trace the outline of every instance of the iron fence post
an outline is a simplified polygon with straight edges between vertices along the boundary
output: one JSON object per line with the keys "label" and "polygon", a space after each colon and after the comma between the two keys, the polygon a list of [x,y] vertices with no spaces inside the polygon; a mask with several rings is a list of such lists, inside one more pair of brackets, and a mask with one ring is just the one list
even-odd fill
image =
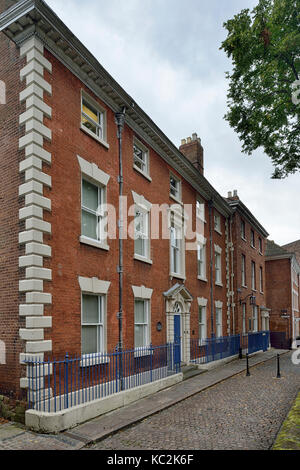
{"label": "iron fence post", "polygon": [[247,368],[246,376],[250,376],[249,365],[249,355],[247,352],[246,356],[246,360]]}
{"label": "iron fence post", "polygon": [[69,357],[68,353],[66,353],[65,360],[65,372],[64,376],[65,388],[65,408],[68,408],[69,404],[68,389],[69,391],[68,382],[68,369]]}
{"label": "iron fence post", "polygon": [[277,354],[277,378],[281,378],[280,369],[280,356],[281,355]]}

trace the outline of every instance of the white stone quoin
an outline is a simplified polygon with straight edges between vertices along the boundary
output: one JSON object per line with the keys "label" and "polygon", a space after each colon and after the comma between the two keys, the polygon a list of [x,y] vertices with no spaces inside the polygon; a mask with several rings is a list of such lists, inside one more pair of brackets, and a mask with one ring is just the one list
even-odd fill
{"label": "white stone quoin", "polygon": [[[19,233],[19,244],[25,246],[25,255],[19,257],[19,266],[24,269],[25,274],[19,279],[19,291],[24,294],[25,300],[19,307],[19,315],[25,318],[25,328],[20,329],[20,338],[25,342],[24,351],[20,356],[20,363],[29,360],[44,360],[44,353],[52,351],[52,341],[44,339],[44,328],[52,328],[52,317],[44,317],[44,306],[52,303],[52,296],[47,291],[47,285],[52,279],[52,270],[44,268],[44,258],[52,256],[51,247],[46,244],[45,239],[52,231],[51,223],[44,220],[44,214],[51,211],[51,202],[49,198],[44,197],[44,187],[52,188],[52,180],[47,170],[51,164],[52,155],[43,148],[45,141],[51,142],[52,132],[44,123],[44,117],[52,118],[52,108],[44,102],[44,95],[52,96],[52,86],[45,80],[44,75],[45,70],[52,74],[52,65],[44,56],[44,45],[35,35],[23,42],[20,48],[20,57],[26,57],[26,65],[20,70],[20,80],[25,83],[25,88],[20,94],[20,102],[25,102],[26,110],[19,117],[19,123],[24,129],[24,136],[19,139],[19,150],[23,151],[24,159],[20,164],[19,170],[24,176],[24,183],[19,185],[19,195],[24,206],[19,210],[19,219],[24,222],[25,229]],[[33,397],[36,390],[37,383],[44,385],[38,376],[34,381],[29,379],[31,368],[27,367],[27,377],[21,378],[20,387],[27,388]]]}

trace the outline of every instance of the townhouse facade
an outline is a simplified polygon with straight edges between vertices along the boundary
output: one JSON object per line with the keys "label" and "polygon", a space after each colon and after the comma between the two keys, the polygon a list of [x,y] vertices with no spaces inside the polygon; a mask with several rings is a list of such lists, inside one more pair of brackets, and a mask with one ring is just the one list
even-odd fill
{"label": "townhouse facade", "polygon": [[[203,149],[197,134],[183,140],[180,149],[176,148],[130,96],[126,93],[42,0],[25,0],[10,2],[2,0],[0,20],[0,75],[6,86],[6,102],[1,108],[0,124],[1,208],[0,220],[1,252],[0,296],[1,310],[0,341],[6,357],[0,366],[0,392],[19,397],[25,394],[29,384],[26,360],[60,358],[66,354],[87,356],[98,352],[142,347],[149,344],[158,345],[180,338],[182,363],[189,363],[191,341],[213,336],[225,336],[237,331],[233,321],[234,293],[231,259],[233,249],[231,229],[232,208],[203,175]],[[187,224],[194,234],[190,241],[186,233]],[[161,235],[164,225],[169,236]],[[124,237],[120,246],[120,229]]]}
{"label": "townhouse facade", "polygon": [[299,312],[300,308],[299,300],[300,296],[299,288],[300,282],[300,265],[295,252],[290,250],[290,244],[288,244],[288,248],[279,246],[273,241],[268,240],[266,248],[266,276],[267,298],[268,305],[271,309],[270,323],[271,337],[271,345],[280,348],[288,348],[292,347],[295,340],[300,334],[300,316]]}
{"label": "townhouse facade", "polygon": [[234,249],[232,253],[233,279],[233,291],[236,295],[234,304],[235,308],[234,314],[235,324],[235,332],[244,334],[251,332],[264,331],[269,330],[269,324],[270,310],[267,306],[266,299],[265,251],[268,233],[264,228],[240,199],[236,190],[228,193],[227,201],[233,211],[232,224],[232,241]]}

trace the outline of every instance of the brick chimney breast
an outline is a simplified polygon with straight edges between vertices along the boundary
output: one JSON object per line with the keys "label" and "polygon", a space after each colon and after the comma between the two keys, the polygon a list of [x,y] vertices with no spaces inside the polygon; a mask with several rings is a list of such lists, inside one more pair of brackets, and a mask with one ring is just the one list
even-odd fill
{"label": "brick chimney breast", "polygon": [[179,148],[180,152],[196,167],[199,172],[203,175],[204,171],[203,165],[204,161],[204,152],[203,148],[201,144],[201,140],[198,136],[197,133],[193,133],[192,136],[181,140],[181,145]]}

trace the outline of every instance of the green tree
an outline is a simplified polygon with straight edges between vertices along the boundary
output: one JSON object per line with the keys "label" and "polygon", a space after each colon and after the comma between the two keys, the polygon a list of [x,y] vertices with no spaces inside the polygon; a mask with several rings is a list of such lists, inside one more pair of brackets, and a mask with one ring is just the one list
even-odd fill
{"label": "green tree", "polygon": [[274,167],[273,178],[283,178],[300,170],[300,26],[300,0],[259,0],[258,4],[252,11],[245,9],[223,24],[228,32],[226,40],[222,43],[221,47],[232,61],[232,72],[225,73],[229,80],[228,103],[229,110],[225,116],[231,127],[237,132],[242,143],[242,152],[251,155],[253,151],[260,147],[272,160]]}

